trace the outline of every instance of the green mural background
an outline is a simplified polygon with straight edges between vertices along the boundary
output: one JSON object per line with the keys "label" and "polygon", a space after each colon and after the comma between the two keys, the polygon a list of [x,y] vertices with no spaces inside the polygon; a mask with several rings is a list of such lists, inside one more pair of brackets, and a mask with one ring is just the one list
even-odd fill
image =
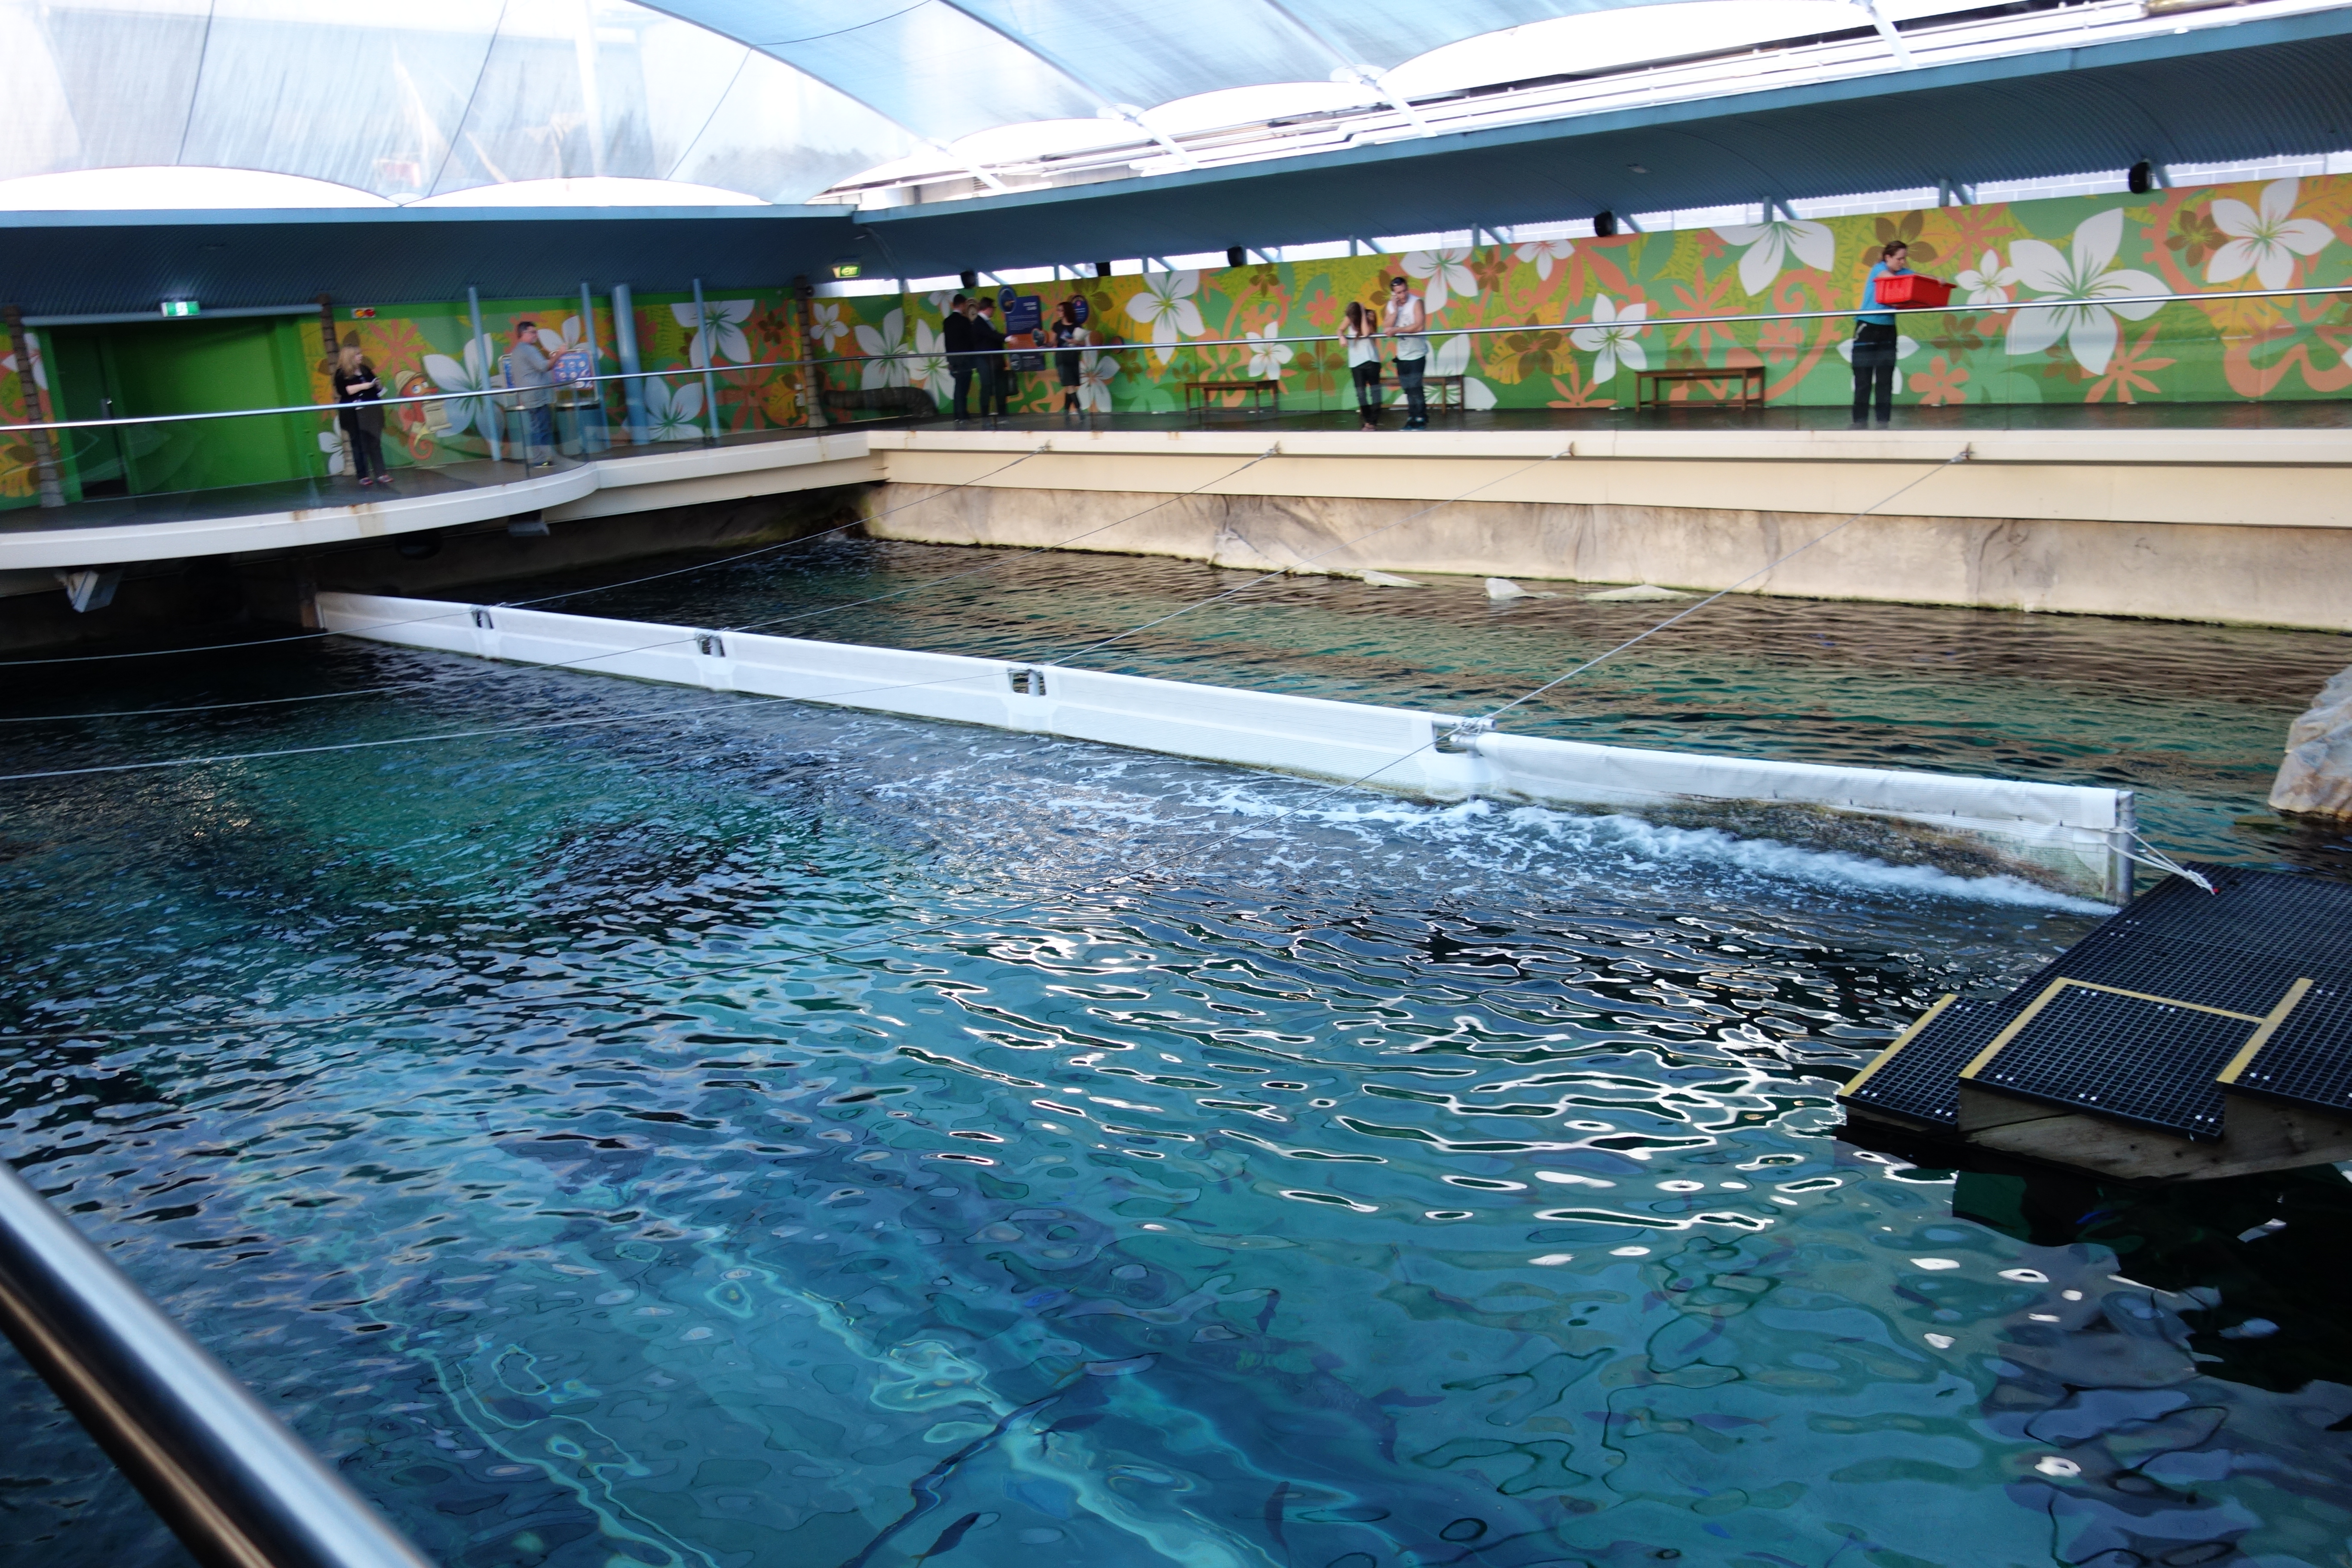
{"label": "green mural background", "polygon": [[[1822,405],[1849,402],[1852,319],[1700,323],[1687,318],[1851,310],[1886,242],[1907,240],[1916,269],[1956,282],[1952,309],[1904,313],[1899,359],[1903,401],[1915,405],[2192,402],[2341,395],[2351,384],[2352,306],[2335,297],[2016,310],[2013,302],[2040,298],[2105,299],[2343,284],[2352,278],[2352,176],[2326,176],[2124,195],[1979,205],[1861,216],[1424,251],[1029,286],[1047,305],[1081,291],[1103,342],[1149,346],[1097,358],[1081,395],[1097,412],[1180,410],[1186,381],[1276,377],[1287,405],[1352,404],[1338,343],[1272,342],[1334,332],[1349,300],[1373,304],[1400,271],[1430,306],[1433,374],[1462,374],[1470,408],[1584,408],[1633,404],[1634,373],[1654,367],[1761,365],[1769,402]],[[860,357],[911,350],[914,360],[859,366],[862,385],[916,384],[946,401],[946,371],[936,354],[943,294],[820,301],[815,307],[835,352]],[[1045,374],[1024,377],[1015,408],[1039,412],[1059,403]],[[1707,402],[1737,392],[1706,384],[1676,386],[1675,400]]]}
{"label": "green mural background", "polygon": [[[1099,341],[1125,351],[1087,355],[1081,404],[1097,414],[1181,410],[1189,381],[1278,380],[1287,406],[1341,406],[1353,402],[1335,331],[1349,300],[1378,301],[1387,277],[1402,273],[1430,307],[1433,374],[1463,375],[1465,402],[1475,409],[1594,408],[1632,404],[1635,373],[1651,367],[1761,365],[1769,402],[1829,406],[1849,399],[1850,310],[1884,244],[1906,239],[1917,269],[1957,283],[1952,308],[1903,314],[1899,397],[1912,405],[2205,402],[2336,397],[2352,388],[2352,296],[2135,304],[2130,297],[2352,283],[2352,176],[2321,176],[2151,193],[1948,207],[1892,214],[1424,251],[1032,285],[1050,317],[1063,298],[1082,294]],[[801,359],[805,328],[839,418],[885,411],[909,388],[946,407],[951,384],[940,334],[949,292],[796,300],[782,287],[711,292],[709,332],[698,332],[690,296],[645,295],[634,306],[643,369],[688,373],[646,384],[649,440],[699,440],[710,419],[701,371],[707,364],[722,434],[791,428],[804,423],[803,372],[769,363]],[[373,319],[344,321],[395,393],[465,395],[487,384],[461,302],[378,307]],[[455,397],[399,410],[385,443],[395,465],[436,465],[485,456],[491,404]],[[576,298],[484,302],[494,358],[525,316],[570,346],[591,341]],[[33,446],[21,432],[0,433],[0,506],[33,503]],[[27,418],[26,381],[13,353],[0,360],[0,425]],[[1057,408],[1061,392],[1050,371],[1016,376],[1015,411]],[[341,470],[330,417],[298,416],[317,425],[312,477]],[[626,446],[621,391],[608,385],[600,401],[610,440]],[[609,300],[595,303],[604,372],[618,370]],[[1825,320],[1704,322],[1690,318],[1838,310]],[[1675,387],[1675,400],[1705,404],[1733,392],[1700,384]],[[2011,308],[2032,298],[2083,298],[2094,303],[2048,311]],[[329,401],[323,371],[313,370],[313,396]]]}

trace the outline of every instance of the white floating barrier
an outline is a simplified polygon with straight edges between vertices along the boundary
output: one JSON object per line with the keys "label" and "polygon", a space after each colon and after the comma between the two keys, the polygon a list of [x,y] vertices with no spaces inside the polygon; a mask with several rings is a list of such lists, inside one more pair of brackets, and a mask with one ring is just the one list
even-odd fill
{"label": "white floating barrier", "polygon": [[1730,818],[1743,829],[1845,847],[1967,873],[2018,875],[2045,887],[2118,904],[2129,899],[2131,863],[2124,853],[2135,826],[2131,791],[1654,751],[1466,730],[1456,716],[1010,661],[425,600],[320,593],[317,605],[325,628],[382,641],[494,658],[1038,733],[1347,782],[1431,800],[1495,799]]}

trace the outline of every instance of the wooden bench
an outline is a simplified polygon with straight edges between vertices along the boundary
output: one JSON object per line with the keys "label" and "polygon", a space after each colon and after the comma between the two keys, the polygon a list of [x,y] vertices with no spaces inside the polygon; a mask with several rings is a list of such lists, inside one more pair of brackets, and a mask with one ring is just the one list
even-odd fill
{"label": "wooden bench", "polygon": [[1660,388],[1673,384],[1739,382],[1737,404],[1743,410],[1765,403],[1765,372],[1762,364],[1716,367],[1694,366],[1637,371],[1636,375],[1636,412],[1649,406],[1664,406],[1668,397]]}
{"label": "wooden bench", "polygon": [[916,386],[845,389],[824,388],[821,394],[825,413],[831,417],[852,413],[866,413],[884,417],[934,418],[939,413],[937,403],[929,393]]}
{"label": "wooden bench", "polygon": [[1466,374],[1424,374],[1423,384],[1429,405],[1438,412],[1449,412],[1458,416],[1466,416]]}
{"label": "wooden bench", "polygon": [[1244,408],[1248,412],[1280,412],[1280,383],[1271,379],[1192,381],[1185,384],[1186,411],[1204,422],[1215,398],[1239,394],[1246,399]]}

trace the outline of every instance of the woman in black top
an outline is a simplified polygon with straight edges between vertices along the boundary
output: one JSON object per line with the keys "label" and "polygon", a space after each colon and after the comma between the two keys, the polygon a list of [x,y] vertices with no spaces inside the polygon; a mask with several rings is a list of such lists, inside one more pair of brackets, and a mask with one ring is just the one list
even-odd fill
{"label": "woman in black top", "polygon": [[1082,351],[1092,344],[1092,335],[1079,318],[1076,300],[1065,298],[1061,302],[1052,329],[1057,380],[1061,387],[1066,421],[1075,419],[1080,409],[1079,390],[1083,377]]}
{"label": "woman in black top", "polygon": [[340,410],[339,422],[348,437],[361,487],[381,486],[388,489],[390,482],[383,453],[383,412],[377,403],[383,391],[373,366],[363,357],[357,341],[349,341],[341,347],[333,380]]}

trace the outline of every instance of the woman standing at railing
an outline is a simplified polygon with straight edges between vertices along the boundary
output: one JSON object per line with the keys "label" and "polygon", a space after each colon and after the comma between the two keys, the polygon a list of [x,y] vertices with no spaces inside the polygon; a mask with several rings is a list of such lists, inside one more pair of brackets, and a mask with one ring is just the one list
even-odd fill
{"label": "woman standing at railing", "polygon": [[1361,431],[1370,431],[1379,428],[1381,371],[1376,326],[1360,302],[1349,301],[1340,334],[1355,390]]}
{"label": "woman standing at railing", "polygon": [[373,365],[363,357],[357,337],[348,337],[340,349],[333,381],[339,409],[338,421],[347,437],[361,487],[389,487],[390,481],[383,453],[383,410],[378,405],[383,390]]}

